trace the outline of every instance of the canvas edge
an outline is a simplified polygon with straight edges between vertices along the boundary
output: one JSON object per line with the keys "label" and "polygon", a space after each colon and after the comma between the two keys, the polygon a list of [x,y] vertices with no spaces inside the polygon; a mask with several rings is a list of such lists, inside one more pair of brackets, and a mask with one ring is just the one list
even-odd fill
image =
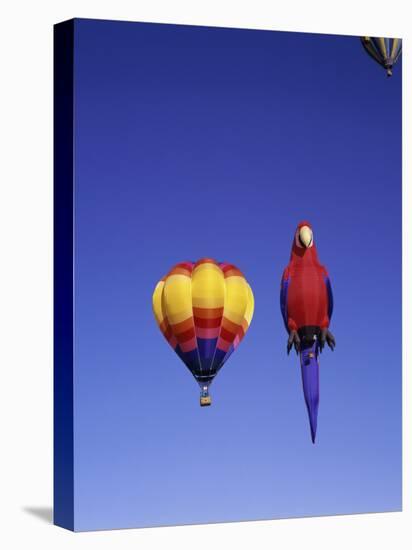
{"label": "canvas edge", "polygon": [[54,374],[53,387],[54,391],[53,454],[54,464],[53,479],[54,483],[53,506],[53,523],[70,530],[74,530],[74,463],[73,388],[73,338],[74,334],[73,323],[73,178],[73,131],[74,37],[74,21],[70,20],[54,25],[54,57],[53,61],[54,79],[53,93],[54,101],[54,143],[53,147],[54,161],[54,210],[53,227],[54,233],[53,244],[54,260],[53,289],[54,301],[53,309],[54,319]]}

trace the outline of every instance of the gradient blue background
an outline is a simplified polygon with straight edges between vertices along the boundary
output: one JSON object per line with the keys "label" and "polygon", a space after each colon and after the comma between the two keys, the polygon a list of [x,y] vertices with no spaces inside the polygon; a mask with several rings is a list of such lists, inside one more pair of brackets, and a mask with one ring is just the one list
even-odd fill
{"label": "gradient blue background", "polygon": [[[75,22],[75,529],[80,530],[398,510],[401,506],[401,64],[391,78],[365,54],[358,38],[307,34],[81,20]],[[175,263],[206,256],[235,263],[243,270],[254,291],[256,306],[253,322],[244,341],[212,385],[213,407],[200,409],[198,385],[161,336],[152,314],[151,297],[155,284]],[[302,218],[312,222],[320,259],[329,269],[335,296],[335,311],[331,327],[337,341],[336,351],[321,355],[321,395],[317,444],[312,446],[296,355],[286,356],[286,335],[279,309],[279,282],[289,257],[295,226]]]}

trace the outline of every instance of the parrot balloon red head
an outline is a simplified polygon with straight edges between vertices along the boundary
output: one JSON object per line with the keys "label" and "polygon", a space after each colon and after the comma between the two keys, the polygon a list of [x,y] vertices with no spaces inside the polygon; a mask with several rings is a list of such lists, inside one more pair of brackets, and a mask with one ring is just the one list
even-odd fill
{"label": "parrot balloon red head", "polygon": [[295,234],[292,247],[291,259],[302,260],[306,262],[318,262],[316,248],[314,242],[313,230],[309,221],[303,221],[298,224]]}

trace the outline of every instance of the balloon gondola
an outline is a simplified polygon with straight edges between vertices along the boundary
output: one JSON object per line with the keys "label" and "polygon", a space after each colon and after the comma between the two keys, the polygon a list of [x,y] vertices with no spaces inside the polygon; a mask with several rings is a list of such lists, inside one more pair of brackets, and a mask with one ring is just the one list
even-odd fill
{"label": "balloon gondola", "polygon": [[200,406],[209,406],[211,402],[209,387],[219,371],[239,345],[250,325],[254,309],[254,299],[252,290],[241,271],[232,264],[217,262],[213,259],[205,258],[195,262],[185,262],[177,264],[157,284],[153,294],[153,309],[156,321],[161,331],[170,345],[195,378],[200,387]]}

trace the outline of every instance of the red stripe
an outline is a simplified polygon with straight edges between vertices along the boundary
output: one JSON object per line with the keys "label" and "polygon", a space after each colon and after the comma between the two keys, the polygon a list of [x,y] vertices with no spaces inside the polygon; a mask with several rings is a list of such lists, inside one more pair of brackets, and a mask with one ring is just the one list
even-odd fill
{"label": "red stripe", "polygon": [[194,269],[195,268],[201,264],[210,263],[214,265],[219,266],[219,265],[214,259],[208,258],[203,258],[199,260],[195,263]]}
{"label": "red stripe", "polygon": [[184,275],[188,277],[191,277],[192,270],[185,267],[179,266],[174,266],[170,271],[167,276],[168,277],[173,275],[180,274]]}
{"label": "red stripe", "polygon": [[194,327],[193,318],[194,317],[190,317],[179,323],[174,324],[172,327],[173,332],[176,334],[184,332]]}
{"label": "red stripe", "polygon": [[220,327],[215,327],[213,328],[196,328],[196,334],[197,338],[208,339],[213,339],[218,337],[220,332]]}
{"label": "red stripe", "polygon": [[230,269],[226,269],[225,267],[224,274],[225,278],[227,278],[233,276],[237,276],[244,277],[242,272],[234,266],[231,266]]}
{"label": "red stripe", "polygon": [[193,328],[190,329],[184,332],[177,334],[175,332],[175,336],[180,345],[181,342],[182,343],[186,342],[194,338],[195,336],[195,332]]}
{"label": "red stripe", "polygon": [[226,330],[235,334],[238,332],[240,325],[234,323],[225,317],[223,317],[222,322],[222,327],[226,329]]}
{"label": "red stripe", "polygon": [[221,330],[220,335],[221,338],[228,342],[232,342],[236,336],[237,333],[236,332],[232,332],[227,330],[222,326]]}
{"label": "red stripe", "polygon": [[232,346],[231,342],[228,342],[221,338],[219,338],[216,347],[221,350],[225,352],[229,351],[231,344]]}
{"label": "red stripe", "polygon": [[203,318],[194,317],[194,319],[195,327],[204,328],[212,328],[219,327],[221,324],[222,320],[222,316],[219,317],[215,318],[205,318],[207,319]]}
{"label": "red stripe", "polygon": [[192,339],[187,341],[180,344],[180,349],[184,352],[189,352],[195,350],[197,347],[197,342],[196,338],[194,338]]}
{"label": "red stripe", "polygon": [[203,308],[193,307],[193,314],[196,318],[200,318],[204,319],[209,318],[215,319],[214,318],[222,317],[224,309],[223,307],[219,308]]}

